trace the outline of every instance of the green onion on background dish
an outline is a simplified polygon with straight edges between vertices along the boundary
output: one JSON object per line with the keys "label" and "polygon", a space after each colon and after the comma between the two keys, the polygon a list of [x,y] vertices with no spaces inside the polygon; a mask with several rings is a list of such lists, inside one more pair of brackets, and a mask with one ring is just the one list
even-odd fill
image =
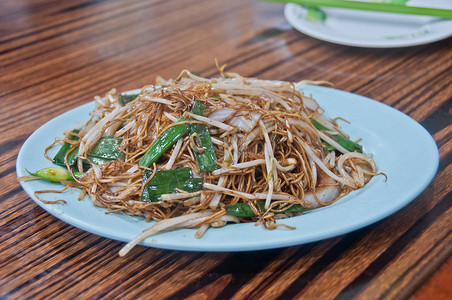
{"label": "green onion on background dish", "polygon": [[382,3],[378,2],[351,1],[347,0],[260,0],[258,1],[273,2],[278,2],[299,4],[299,5],[315,7],[330,7],[348,9],[368,11],[392,13],[429,16],[451,19],[452,17],[452,10],[447,9],[402,5],[403,1],[391,2],[386,2]]}

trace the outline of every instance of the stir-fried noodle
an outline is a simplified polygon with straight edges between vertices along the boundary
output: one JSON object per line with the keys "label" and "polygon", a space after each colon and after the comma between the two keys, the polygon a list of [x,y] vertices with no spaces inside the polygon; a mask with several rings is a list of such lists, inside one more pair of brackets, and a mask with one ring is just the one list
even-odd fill
{"label": "stir-fried noodle", "polygon": [[[285,225],[275,223],[277,219],[302,214],[295,207],[310,209],[328,205],[353,190],[363,187],[377,172],[375,163],[340,129],[336,120],[325,118],[322,109],[313,98],[298,91],[296,84],[246,78],[234,73],[226,73],[220,68],[220,78],[203,78],[185,70],[174,80],[157,79],[156,86],[145,86],[132,102],[123,101],[114,89],[104,97],[95,97],[96,106],[91,118],[79,132],[68,132],[63,141],[69,143],[70,149],[65,155],[65,162],[78,186],[90,196],[94,205],[107,208],[109,213],[123,213],[158,222],[124,247],[119,254],[124,255],[138,242],[157,232],[173,227],[199,228],[196,234],[198,238],[210,227],[224,226],[228,222],[257,222],[270,229]],[[169,192],[149,198],[149,186],[164,174],[164,170],[188,170],[188,185],[182,182]],[[94,163],[90,153],[103,137],[117,138],[121,156],[101,164]],[[210,151],[204,142],[210,143],[214,165],[207,170],[198,156]],[[177,136],[163,148],[156,145],[183,126],[188,129]],[[143,163],[145,152],[162,151],[160,156]],[[78,154],[75,165],[69,166],[68,158],[78,147]],[[203,108],[202,113],[193,112],[195,102]],[[232,208],[248,210],[243,214],[233,214]],[[243,203],[247,206],[233,207]],[[75,175],[76,170],[84,175]],[[313,83],[305,81],[298,84]]]}

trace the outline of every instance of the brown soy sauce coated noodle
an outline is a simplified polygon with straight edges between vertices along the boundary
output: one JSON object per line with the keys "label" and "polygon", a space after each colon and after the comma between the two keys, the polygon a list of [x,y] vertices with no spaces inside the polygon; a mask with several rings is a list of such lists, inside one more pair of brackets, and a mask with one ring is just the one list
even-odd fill
{"label": "brown soy sauce coated noodle", "polygon": [[[91,114],[98,117],[90,120],[80,131],[80,139],[72,144],[79,149],[77,166],[85,175],[75,180],[90,194],[94,204],[110,210],[157,221],[155,225],[129,243],[119,254],[124,255],[139,241],[156,232],[174,227],[198,227],[198,237],[211,226],[223,226],[230,222],[257,222],[270,229],[283,225],[278,219],[301,213],[284,211],[292,207],[315,208],[330,204],[349,192],[362,187],[377,173],[376,165],[340,128],[336,120],[323,117],[323,111],[314,99],[299,92],[294,84],[247,78],[234,73],[227,73],[220,68],[219,78],[203,78],[185,70],[175,79],[165,80],[160,77],[152,88],[143,88],[139,94],[128,102],[113,89],[103,97],[95,97],[96,108]],[[113,136],[120,140],[119,148],[124,157],[100,165],[90,164],[88,168],[81,163],[103,136]],[[247,204],[253,215],[246,217],[234,215],[224,208]],[[207,151],[212,152],[214,167],[206,171],[199,156]],[[184,180],[197,182],[197,188],[181,184],[175,170],[191,170]],[[169,169],[177,175],[160,180]],[[146,197],[154,192],[159,194],[158,202]],[[150,148],[153,152],[153,160],[143,159]],[[195,102],[203,109],[193,110]]]}

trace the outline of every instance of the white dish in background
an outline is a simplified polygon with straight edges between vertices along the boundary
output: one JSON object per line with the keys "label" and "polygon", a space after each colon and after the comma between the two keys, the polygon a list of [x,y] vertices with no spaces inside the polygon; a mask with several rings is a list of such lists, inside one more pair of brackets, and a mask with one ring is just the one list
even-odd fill
{"label": "white dish in background", "polygon": [[[322,22],[320,17],[314,17],[317,19],[307,18],[307,11],[304,7],[294,4],[286,4],[284,12],[287,21],[296,29],[305,34],[318,39],[338,44],[361,47],[379,48],[405,47],[431,43],[452,36],[452,20],[426,16],[420,16],[401,14],[374,12],[359,10],[322,7],[319,9],[325,13],[319,13],[325,18]],[[452,0],[433,0],[429,1],[421,0],[413,0],[407,2],[408,5],[417,6],[426,6],[434,8],[441,8],[452,9]]]}
{"label": "white dish in background", "polygon": [[[341,116],[352,123],[344,123],[343,128],[354,139],[361,137],[365,152],[372,154],[379,170],[387,175],[388,180],[383,176],[376,176],[363,189],[353,192],[329,206],[308,212],[301,216],[279,221],[291,226],[295,226],[296,230],[281,228],[269,231],[253,223],[228,225],[222,228],[212,228],[200,239],[194,238],[195,229],[179,229],[152,236],[141,243],[141,245],[167,249],[201,251],[244,251],[277,248],[303,244],[337,236],[366,226],[384,218],[405,206],[422,192],[434,177],[438,166],[439,158],[437,146],[428,132],[410,117],[382,103],[357,95],[329,88],[316,86],[304,86],[302,91],[313,96],[326,111],[325,115],[331,117]],[[33,196],[34,191],[49,189],[59,189],[61,185],[42,181],[21,182],[22,187],[37,204],[56,217],[83,230],[108,238],[128,242],[146,228],[150,227],[152,223],[146,223],[143,219],[119,214],[105,214],[105,209],[94,207],[88,197],[78,202],[78,189],[72,189],[62,194],[41,194],[45,200],[65,199],[68,204],[44,204]],[[42,154],[43,149],[51,143],[56,136],[62,136],[62,131],[77,126],[88,119],[88,114],[94,107],[94,103],[88,103],[63,114],[43,125],[26,140],[19,153],[16,167],[18,176],[27,175],[26,170],[34,171],[52,165]],[[52,149],[49,154],[54,155],[58,149]]]}

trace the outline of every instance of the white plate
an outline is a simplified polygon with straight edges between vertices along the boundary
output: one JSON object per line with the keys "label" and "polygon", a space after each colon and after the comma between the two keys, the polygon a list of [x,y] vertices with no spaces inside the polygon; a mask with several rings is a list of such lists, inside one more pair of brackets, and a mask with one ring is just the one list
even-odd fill
{"label": "white plate", "polygon": [[[330,117],[342,116],[352,124],[343,123],[343,128],[354,139],[361,137],[365,152],[372,154],[380,170],[388,175],[388,181],[382,176],[375,176],[365,188],[351,193],[330,206],[308,212],[301,216],[283,220],[285,224],[296,227],[296,231],[280,228],[270,231],[252,223],[242,224],[232,224],[222,228],[211,229],[200,239],[194,238],[195,229],[180,229],[153,236],[144,241],[143,245],[161,248],[180,250],[209,251],[240,251],[266,249],[290,246],[316,241],[340,235],[369,225],[395,212],[410,202],[425,189],[435,175],[439,160],[438,150],[434,141],[427,131],[411,118],[392,108],[376,101],[357,95],[325,87],[306,86],[302,89],[308,94],[312,94],[326,111],[326,115]],[[44,199],[53,200],[64,198],[68,203],[46,205],[33,196],[33,191],[60,188],[60,185],[41,181],[21,182],[24,189],[35,202],[47,211],[63,221],[86,231],[105,237],[126,242],[151,225],[140,218],[127,216],[120,214],[105,214],[105,210],[92,205],[91,200],[87,197],[81,201],[77,200],[78,190],[71,190],[62,194],[43,194]],[[53,141],[56,136],[62,136],[62,131],[76,126],[88,119],[88,114],[94,107],[93,103],[88,103],[61,115],[45,124],[30,136],[20,150],[16,166],[18,176],[26,175],[26,169],[33,171],[52,165],[42,156],[42,150]]]}
{"label": "white plate", "polygon": [[[377,48],[404,47],[425,44],[437,41],[452,36],[452,20],[438,18],[426,16],[418,16],[402,14],[373,12],[349,9],[329,8],[325,7],[320,9],[325,13],[325,21],[312,21],[307,18],[307,11],[304,7],[293,4],[286,4],[284,13],[287,20],[295,29],[312,37],[329,42],[345,45],[362,47]],[[431,7],[452,9],[452,0],[434,0],[428,1],[422,0],[412,1],[407,2],[408,5],[417,6],[427,6]]]}

